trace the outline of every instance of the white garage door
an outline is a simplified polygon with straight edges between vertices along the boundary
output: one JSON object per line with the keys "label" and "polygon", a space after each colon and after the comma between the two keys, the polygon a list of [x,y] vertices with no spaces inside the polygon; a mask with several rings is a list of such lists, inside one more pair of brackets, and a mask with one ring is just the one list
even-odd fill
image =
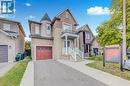
{"label": "white garage door", "polygon": [[0,62],[8,62],[8,46],[6,45],[0,45]]}

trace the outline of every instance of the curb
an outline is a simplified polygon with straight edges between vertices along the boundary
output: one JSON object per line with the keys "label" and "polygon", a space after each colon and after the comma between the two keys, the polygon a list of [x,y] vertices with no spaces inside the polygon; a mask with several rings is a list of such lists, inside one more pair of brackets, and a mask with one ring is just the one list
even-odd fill
{"label": "curb", "polygon": [[34,66],[32,61],[30,62],[29,62],[26,69],[24,74],[20,83],[20,86],[34,86]]}

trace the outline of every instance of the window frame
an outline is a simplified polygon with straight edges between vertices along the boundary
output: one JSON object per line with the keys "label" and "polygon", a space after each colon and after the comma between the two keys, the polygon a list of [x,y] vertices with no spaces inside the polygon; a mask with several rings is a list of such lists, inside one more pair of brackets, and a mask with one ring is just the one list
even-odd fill
{"label": "window frame", "polygon": [[85,35],[87,40],[90,40],[91,38],[91,37],[90,33],[86,32]]}
{"label": "window frame", "polygon": [[[51,35],[51,26],[52,25],[48,24],[46,26],[46,33],[47,35]],[[49,26],[49,30],[48,28]]]}
{"label": "window frame", "polygon": [[[71,41],[69,40],[67,40],[67,44],[70,44],[68,45],[67,46],[67,48],[71,47]],[[66,48],[66,44],[66,40],[64,40],[64,48]]]}
{"label": "window frame", "polygon": [[[69,31],[72,31],[72,25],[64,22],[63,21],[62,26],[63,32],[67,31],[71,32]],[[64,29],[64,26],[70,26],[70,28],[68,30]]]}
{"label": "window frame", "polygon": [[40,34],[40,25],[39,24],[35,24],[35,34]]}

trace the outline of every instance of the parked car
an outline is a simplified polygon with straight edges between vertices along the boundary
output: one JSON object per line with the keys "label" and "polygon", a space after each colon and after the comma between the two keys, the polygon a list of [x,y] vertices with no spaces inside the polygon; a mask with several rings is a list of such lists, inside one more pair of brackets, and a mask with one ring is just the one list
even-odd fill
{"label": "parked car", "polygon": [[25,56],[24,57],[24,53],[17,53],[16,57],[15,58],[16,61],[23,60]]}

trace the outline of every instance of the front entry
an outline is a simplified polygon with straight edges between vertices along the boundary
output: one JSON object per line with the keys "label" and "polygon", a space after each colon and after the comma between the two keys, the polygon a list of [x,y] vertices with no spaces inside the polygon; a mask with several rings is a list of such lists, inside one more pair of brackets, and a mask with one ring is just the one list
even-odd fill
{"label": "front entry", "polygon": [[90,44],[85,44],[85,46],[84,50],[85,56],[89,57],[87,56],[89,56],[91,51],[89,50],[91,49]]}
{"label": "front entry", "polygon": [[36,60],[41,60],[52,59],[52,47],[48,46],[36,46]]}

